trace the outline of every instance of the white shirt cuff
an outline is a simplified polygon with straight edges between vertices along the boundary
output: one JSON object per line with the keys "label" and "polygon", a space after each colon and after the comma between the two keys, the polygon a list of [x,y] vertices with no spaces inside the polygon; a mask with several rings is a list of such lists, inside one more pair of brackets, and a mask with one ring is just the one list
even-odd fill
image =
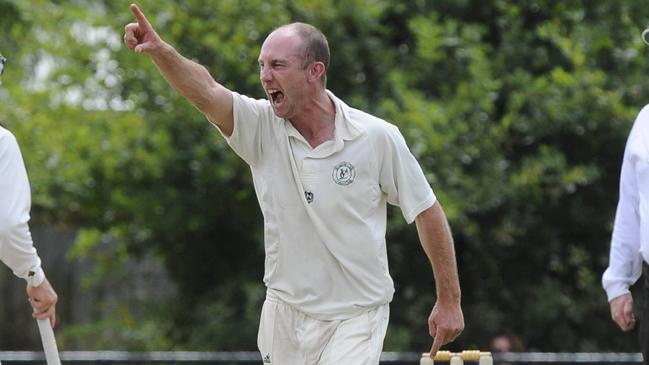
{"label": "white shirt cuff", "polygon": [[607,296],[609,302],[618,297],[625,294],[629,293],[631,291],[623,284],[620,284],[616,285],[610,285],[610,286],[606,288],[606,292]]}
{"label": "white shirt cuff", "polygon": [[31,286],[36,287],[40,285],[44,280],[45,276],[44,272],[40,266],[39,267],[35,269],[30,271],[26,279],[27,283]]}

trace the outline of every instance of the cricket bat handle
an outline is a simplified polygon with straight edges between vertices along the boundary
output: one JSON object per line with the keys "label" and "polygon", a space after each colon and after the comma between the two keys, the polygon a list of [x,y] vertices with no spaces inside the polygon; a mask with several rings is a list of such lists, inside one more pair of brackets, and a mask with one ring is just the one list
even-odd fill
{"label": "cricket bat handle", "polygon": [[45,355],[47,365],[61,365],[60,361],[56,342],[53,330],[51,326],[48,318],[44,319],[38,319],[37,321]]}

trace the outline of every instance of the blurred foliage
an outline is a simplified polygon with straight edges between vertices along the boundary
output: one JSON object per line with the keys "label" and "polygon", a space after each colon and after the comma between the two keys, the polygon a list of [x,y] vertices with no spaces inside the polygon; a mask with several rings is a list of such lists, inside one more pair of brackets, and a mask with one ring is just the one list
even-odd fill
{"label": "blurred foliage", "polygon": [[[256,60],[263,38],[276,26],[293,21],[311,22],[328,36],[332,55],[328,87],[344,101],[398,124],[423,167],[450,220],[455,235],[467,328],[450,349],[487,348],[490,338],[503,332],[517,333],[530,351],[637,351],[633,334],[622,334],[611,321],[599,277],[606,266],[621,158],[628,129],[648,94],[646,50],[640,39],[646,4],[638,0],[585,1],[421,0],[398,2],[383,0],[174,1],[144,0],[138,3],[163,38],[185,55],[205,65],[219,82],[242,93],[261,98]],[[65,332],[68,348],[187,349],[255,349],[257,321],[264,295],[262,222],[248,169],[230,150],[206,119],[168,86],[147,57],[134,55],[121,45],[123,26],[133,20],[126,1],[89,1],[0,0],[0,50],[9,60],[0,92],[0,117],[20,141],[32,183],[34,224],[59,225],[81,230],[70,259],[89,256],[95,264],[95,281],[111,275],[127,257],[155,256],[162,261],[179,292],[139,317],[122,308],[94,323],[69,324]],[[425,321],[434,302],[434,280],[413,228],[406,225],[397,209],[391,209],[388,239],[391,268],[397,288],[385,350],[422,351],[430,347]]]}

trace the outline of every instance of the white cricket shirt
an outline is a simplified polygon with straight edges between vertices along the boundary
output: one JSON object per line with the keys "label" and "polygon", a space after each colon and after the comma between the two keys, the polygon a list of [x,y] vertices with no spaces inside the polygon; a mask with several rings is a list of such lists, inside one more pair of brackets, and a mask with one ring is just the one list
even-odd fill
{"label": "white cricket shirt", "polygon": [[639,112],[628,138],[624,154],[620,180],[619,198],[612,237],[609,264],[601,279],[609,301],[619,296],[629,292],[629,288],[640,277],[642,269],[642,260],[649,262],[649,104]]}
{"label": "white cricket shirt", "polygon": [[419,213],[433,205],[436,199],[418,163],[410,152],[402,136],[396,127],[380,119],[347,106],[328,91],[336,109],[334,138],[313,149],[288,120],[276,117],[268,100],[256,100],[234,93],[234,129],[232,135],[225,138],[233,150],[250,165],[257,197],[264,219],[265,247],[265,281],[269,299],[276,298],[314,317],[322,319],[346,319],[367,308],[391,302],[395,287],[388,271],[385,236],[387,202],[399,206],[407,222],[411,223]]}
{"label": "white cricket shirt", "polygon": [[[26,279],[31,285],[38,286],[44,279],[44,274],[41,268],[41,261],[34,247],[28,224],[30,217],[31,197],[30,188],[24,163],[15,137],[5,128],[0,127],[0,260],[12,270],[16,276]],[[30,271],[35,273],[31,278],[27,277]]]}

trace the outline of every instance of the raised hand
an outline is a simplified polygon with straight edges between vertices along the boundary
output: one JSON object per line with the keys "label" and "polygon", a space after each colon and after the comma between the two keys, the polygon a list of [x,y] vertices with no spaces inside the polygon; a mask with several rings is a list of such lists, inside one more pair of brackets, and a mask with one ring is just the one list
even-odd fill
{"label": "raised hand", "polygon": [[124,41],[127,47],[137,53],[145,53],[152,54],[162,46],[163,42],[143,13],[136,4],[131,4],[130,8],[136,18],[137,22],[127,24],[125,27]]}
{"label": "raised hand", "polygon": [[161,39],[143,13],[136,4],[131,4],[130,8],[136,19],[136,23],[130,23],[125,26],[124,42],[128,48],[137,53],[144,53],[148,55],[162,75],[172,87],[201,111],[214,125],[218,126],[223,133],[228,136],[232,134],[234,121],[233,112],[233,99],[232,92],[215,81],[205,67],[183,56],[171,45]]}

